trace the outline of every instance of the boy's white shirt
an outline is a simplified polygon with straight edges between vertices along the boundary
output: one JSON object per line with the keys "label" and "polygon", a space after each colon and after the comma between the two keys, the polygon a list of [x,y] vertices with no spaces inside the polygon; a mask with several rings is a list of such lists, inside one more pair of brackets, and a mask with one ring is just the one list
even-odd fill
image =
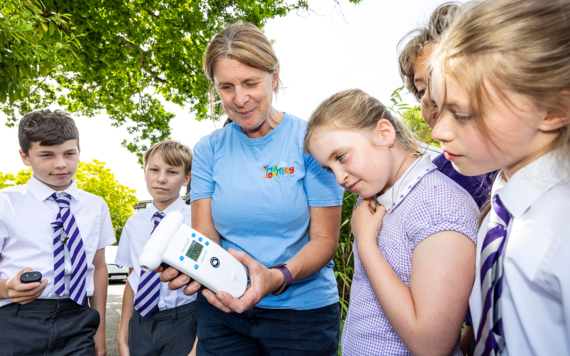
{"label": "boy's white shirt", "polygon": [[[53,236],[53,229],[51,223],[55,221],[59,210],[57,203],[47,198],[56,192],[32,176],[26,185],[15,186],[0,190],[0,279],[9,279],[27,267],[42,273],[43,278],[48,280],[47,287],[38,299],[58,299],[68,297],[69,285],[71,274],[71,266],[67,249],[65,257],[66,270],[65,281],[66,289],[63,297],[55,294],[53,281],[54,275]],[[80,190],[73,178],[71,185],[63,191],[71,195],[71,211],[74,215],[80,231],[88,264],[88,268],[86,276],[86,288],[88,297],[93,296],[94,286],[93,276],[94,272],[93,260],[97,250],[113,244],[116,240],[108,208],[103,199],[90,193]],[[12,299],[0,299],[0,307],[12,303]]]}
{"label": "boy's white shirt", "polygon": [[[138,261],[139,256],[142,252],[144,246],[150,237],[154,224],[152,217],[158,210],[153,203],[150,207],[137,213],[129,218],[123,229],[116,256],[115,263],[122,266],[133,268],[133,272],[129,276],[128,280],[135,296],[137,292],[141,271]],[[196,299],[196,294],[188,296],[183,293],[183,288],[174,291],[169,289],[167,282],[160,282],[160,294],[158,306],[159,310],[171,309],[192,302]],[[179,197],[162,212],[166,214],[172,211],[178,211],[183,214],[185,224],[191,227],[191,210],[189,205],[186,205]]]}
{"label": "boy's white shirt", "polygon": [[[553,152],[538,159],[515,173],[507,183],[500,174],[492,187],[492,196],[498,195],[513,219],[509,225],[507,243],[504,255],[504,271],[501,300],[502,318],[506,347],[501,356],[552,355],[570,355],[570,174],[560,167]],[[479,326],[482,306],[480,276],[480,262],[481,249],[487,230],[490,214],[488,214],[482,224],[478,236],[478,245],[476,259],[477,273],[470,301],[474,329],[476,334]]]}

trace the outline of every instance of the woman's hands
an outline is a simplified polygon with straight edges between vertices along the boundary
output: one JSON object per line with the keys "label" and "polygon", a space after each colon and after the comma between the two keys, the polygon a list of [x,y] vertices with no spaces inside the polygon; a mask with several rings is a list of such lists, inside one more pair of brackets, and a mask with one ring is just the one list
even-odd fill
{"label": "woman's hands", "polygon": [[[244,252],[238,252],[232,249],[227,251],[247,268],[250,284],[241,298],[235,298],[227,292],[220,291],[217,294],[207,288],[202,292],[209,302],[216,307],[225,312],[234,312],[241,313],[250,309],[265,297],[276,290],[283,284],[284,278],[283,274],[279,270],[267,268]],[[169,289],[175,290],[187,285],[191,279],[185,274],[178,275],[179,271],[172,267],[163,271],[161,266],[156,271],[161,272],[160,279],[164,282],[169,282]],[[184,288],[184,293],[188,295],[194,294],[200,289],[201,285],[198,281],[194,281]]]}
{"label": "woman's hands", "polygon": [[351,226],[352,232],[357,242],[357,246],[363,247],[373,243],[376,247],[377,243],[377,239],[382,223],[386,211],[384,207],[377,205],[374,200],[375,199],[367,198],[362,200],[360,204],[353,213],[351,220]]}
{"label": "woman's hands", "polygon": [[269,269],[264,266],[244,252],[238,252],[230,248],[228,252],[248,268],[248,275],[250,280],[250,284],[241,298],[235,298],[228,293],[224,292],[213,293],[212,291],[207,289],[202,292],[210,303],[219,309],[228,313],[233,312],[241,313],[252,308],[265,297],[276,290],[283,284],[284,278],[283,273],[276,269]]}
{"label": "woman's hands", "polygon": [[[321,270],[334,256],[337,250],[340,231],[341,205],[331,207],[310,207],[309,242],[294,256],[286,262],[294,281],[303,279]],[[205,290],[203,294],[213,305],[226,312],[241,312],[250,309],[266,296],[278,289],[283,284],[284,278],[283,273],[275,269],[268,269],[244,252],[236,252],[230,248],[229,252],[239,261],[245,265],[248,271],[251,284],[241,298],[237,299],[226,293],[215,294],[210,290]],[[211,211],[211,198],[198,199],[192,203],[192,228],[207,236],[219,245],[221,238],[214,226]],[[169,282],[169,289],[175,290],[186,286],[183,293],[190,295],[197,292],[202,286],[199,282],[193,281],[186,275],[179,275],[179,271],[171,267],[163,271],[161,266],[156,271],[161,272],[160,279],[164,282]]]}
{"label": "woman's hands", "polygon": [[176,268],[170,267],[165,270],[160,265],[155,271],[160,274],[160,280],[163,282],[169,282],[169,290],[177,290],[185,286],[186,286],[183,291],[185,295],[191,295],[197,292],[202,286],[199,282],[195,280],[191,282],[191,278],[185,274],[181,274]]}

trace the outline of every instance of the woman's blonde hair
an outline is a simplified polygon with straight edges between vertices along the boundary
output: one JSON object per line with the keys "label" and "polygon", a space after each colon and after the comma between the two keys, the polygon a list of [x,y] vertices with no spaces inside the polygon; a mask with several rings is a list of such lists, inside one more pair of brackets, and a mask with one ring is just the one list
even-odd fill
{"label": "woman's blonde hair", "polygon": [[[260,29],[250,23],[237,23],[225,27],[220,33],[216,34],[209,44],[203,60],[203,71],[212,84],[214,81],[214,69],[216,64],[220,59],[225,58],[235,59],[246,65],[272,74],[277,69],[279,62],[271,44],[271,43]],[[210,88],[210,103],[212,115],[214,111],[214,94],[213,85]],[[279,82],[274,90],[277,92],[279,87]]]}
{"label": "woman's blonde hair", "polygon": [[359,89],[348,89],[335,94],[320,104],[309,120],[304,142],[304,147],[305,151],[309,152],[310,142],[312,136],[317,128],[325,127],[342,130],[360,130],[370,132],[376,128],[379,121],[383,119],[389,121],[395,129],[397,141],[407,150],[414,155],[419,155],[419,145],[413,133],[399,120],[393,117],[387,108],[377,99],[371,96]]}
{"label": "woman's blonde hair", "polygon": [[[431,68],[439,67],[443,76],[449,75],[455,78],[468,95],[472,117],[484,133],[488,131],[483,119],[485,107],[494,100],[489,89],[489,84],[496,89],[505,98],[504,92],[509,91],[525,95],[539,108],[559,110],[570,113],[570,95],[562,91],[570,88],[570,0],[487,0],[464,4],[450,27],[446,32],[430,58]],[[567,147],[562,151],[569,152],[570,144],[569,124],[557,130],[557,138],[547,150]]]}

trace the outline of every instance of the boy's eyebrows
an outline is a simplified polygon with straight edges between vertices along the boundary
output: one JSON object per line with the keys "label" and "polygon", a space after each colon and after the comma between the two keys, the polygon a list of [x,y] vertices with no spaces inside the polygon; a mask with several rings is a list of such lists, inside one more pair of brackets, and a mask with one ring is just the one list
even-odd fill
{"label": "boy's eyebrows", "polygon": [[419,77],[415,77],[414,79],[414,83],[426,83],[426,82],[423,78]]}
{"label": "boy's eyebrows", "polygon": [[[183,167],[181,166],[173,166],[166,164],[165,167],[167,170],[178,169],[183,169]],[[148,163],[147,166],[148,167],[156,168],[160,168],[159,165],[150,163]]]}
{"label": "boy's eyebrows", "polygon": [[[54,153],[54,150],[47,149],[44,149],[36,151],[38,153]],[[65,153],[72,152],[77,152],[77,148],[73,148],[64,151]]]}

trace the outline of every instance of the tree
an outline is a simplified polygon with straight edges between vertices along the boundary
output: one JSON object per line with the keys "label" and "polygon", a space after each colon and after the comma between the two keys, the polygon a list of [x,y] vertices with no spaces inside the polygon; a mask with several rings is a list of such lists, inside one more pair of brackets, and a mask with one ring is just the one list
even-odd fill
{"label": "tree", "polygon": [[[116,238],[118,244],[123,227],[127,220],[134,212],[133,207],[138,201],[135,195],[135,190],[120,184],[111,172],[111,169],[106,167],[104,163],[94,159],[91,163],[80,162],[75,177],[78,187],[83,190],[103,198],[109,208],[111,218]],[[19,171],[16,175],[0,172],[0,189],[16,185],[26,184],[29,180],[32,174],[31,168]]]}
{"label": "tree", "polygon": [[[296,0],[290,4],[285,0],[267,0],[260,2],[249,0],[89,0],[43,0],[44,6],[36,21],[48,20],[54,33],[65,35],[78,46],[70,45],[58,52],[57,65],[50,71],[28,76],[29,80],[22,85],[15,101],[0,102],[2,110],[8,117],[8,124],[13,126],[20,114],[56,103],[67,111],[92,116],[104,110],[114,122],[114,126],[128,125],[128,130],[134,137],[123,142],[123,146],[139,155],[139,161],[149,142],[154,143],[168,138],[170,134],[169,122],[175,116],[163,107],[164,100],[185,107],[200,120],[209,118],[209,84],[201,69],[203,55],[211,38],[226,24],[242,21],[250,22],[262,28],[268,19],[285,15],[291,11],[308,9],[308,0]],[[20,43],[10,42],[11,51],[25,52]],[[40,0],[8,0],[26,4],[32,1],[38,5]],[[34,13],[29,6],[20,11]],[[349,0],[356,4],[362,0]],[[52,20],[59,16],[63,21]]]}
{"label": "tree", "polygon": [[[30,1],[4,0],[0,6],[1,17],[0,18],[0,103],[8,103],[8,107],[19,100],[23,100],[31,94],[34,98],[38,88],[42,86],[43,80],[38,82],[37,78],[45,78],[53,72],[61,58],[62,53],[69,49],[79,47],[79,43],[73,34],[69,35],[59,29],[70,18],[66,15],[56,14],[48,17],[44,16],[45,7],[40,3],[34,3]],[[45,84],[42,88],[47,89]]]}

